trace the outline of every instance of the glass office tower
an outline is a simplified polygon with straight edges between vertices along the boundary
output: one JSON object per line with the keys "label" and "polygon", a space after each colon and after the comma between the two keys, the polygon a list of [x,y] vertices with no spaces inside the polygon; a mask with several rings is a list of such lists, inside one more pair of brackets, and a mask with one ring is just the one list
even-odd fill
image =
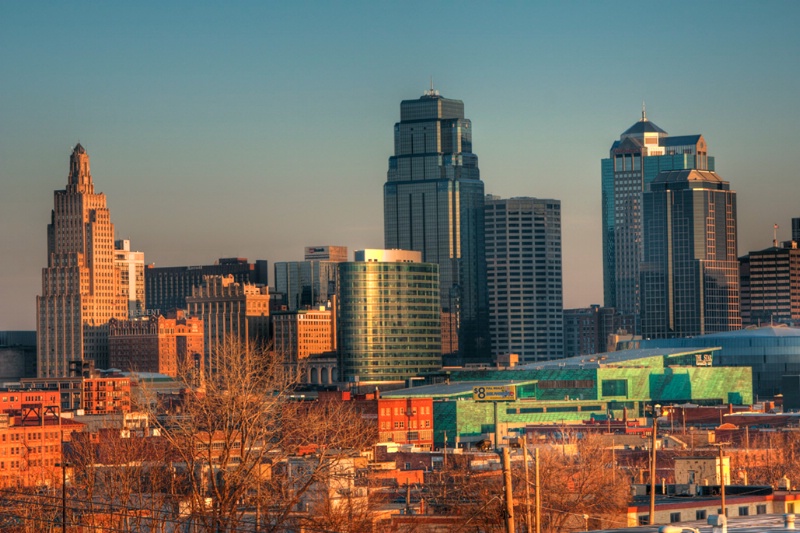
{"label": "glass office tower", "polygon": [[481,362],[490,359],[484,232],[484,187],[479,175],[477,156],[472,153],[471,122],[465,118],[463,101],[443,98],[432,89],[416,100],[406,100],[401,103],[401,121],[394,126],[395,153],[390,159],[384,193],[385,248],[421,251],[423,261],[439,265],[442,309],[456,318],[459,342],[459,359],[463,362]]}
{"label": "glass office tower", "polygon": [[395,250],[362,250],[355,253],[355,261],[339,263],[339,284],[338,335],[340,363],[340,375],[346,381],[390,381],[401,380],[441,369],[441,334],[438,268],[436,264],[420,262],[421,254],[413,251]]}
{"label": "glass office tower", "polygon": [[602,229],[603,253],[604,307],[615,307],[619,311],[637,317],[637,334],[639,330],[638,319],[640,309],[640,281],[639,266],[642,260],[641,196],[648,191],[652,182],[660,172],[685,169],[714,170],[714,158],[707,155],[707,145],[702,135],[669,136],[667,132],[648,120],[644,108],[641,119],[627,130],[611,146],[609,157],[601,161],[602,177]]}
{"label": "glass office tower", "polygon": [[642,288],[641,326],[643,338],[665,338],[694,336],[741,329],[736,224],[736,194],[716,173],[696,170],[661,172],[643,195],[644,227],[644,261],[641,266]]}

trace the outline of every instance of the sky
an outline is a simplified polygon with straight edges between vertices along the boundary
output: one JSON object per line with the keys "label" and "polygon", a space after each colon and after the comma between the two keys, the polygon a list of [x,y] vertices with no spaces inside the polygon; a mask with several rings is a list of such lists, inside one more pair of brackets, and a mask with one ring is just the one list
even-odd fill
{"label": "sky", "polygon": [[106,193],[116,233],[157,266],[210,264],[222,256],[274,261],[301,260],[304,246],[331,244],[357,249],[383,247],[382,192],[401,100],[418,98],[431,84],[445,97],[463,100],[486,193],[505,197],[524,196],[561,199],[565,308],[602,304],[600,162],[618,135],[638,120],[645,100],[648,118],[672,135],[704,134],[719,173],[738,194],[739,255],[771,246],[774,223],[780,224],[778,239],[790,239],[790,218],[800,216],[799,186],[800,94],[800,2],[585,2],[355,2],[108,2],[2,2],[0,14],[0,330],[35,330],[35,298],[41,291],[41,269],[46,266],[46,229],[53,206],[53,191],[66,187],[70,151],[79,141],[89,152],[96,191]]}

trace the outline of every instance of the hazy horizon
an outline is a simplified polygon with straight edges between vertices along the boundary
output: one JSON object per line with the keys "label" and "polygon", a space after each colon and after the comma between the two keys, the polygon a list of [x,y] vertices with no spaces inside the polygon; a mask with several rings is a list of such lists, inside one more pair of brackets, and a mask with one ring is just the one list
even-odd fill
{"label": "hazy horizon", "polygon": [[560,199],[561,203],[565,309],[602,303],[600,161],[620,134],[640,118],[642,100],[646,101],[648,118],[672,135],[704,134],[719,173],[738,194],[739,255],[771,246],[774,222],[780,225],[778,240],[789,240],[791,217],[800,217],[798,167],[793,148],[800,137],[798,114],[800,35],[794,26],[800,7],[796,2],[744,3],[517,3],[429,2],[331,4],[322,2],[274,3],[142,2],[124,4],[79,1],[4,4],[0,27],[0,179],[4,188],[0,200],[0,330],[35,330],[35,297],[41,293],[41,269],[46,266],[46,230],[53,204],[53,191],[66,186],[70,149],[80,141],[90,155],[96,191],[106,193],[116,233],[158,266],[209,264],[224,256],[274,262],[302,259],[304,246],[332,244],[354,249],[383,247],[382,192],[401,100],[419,98],[432,81],[443,96],[462,100],[473,127],[473,145],[487,194]]}

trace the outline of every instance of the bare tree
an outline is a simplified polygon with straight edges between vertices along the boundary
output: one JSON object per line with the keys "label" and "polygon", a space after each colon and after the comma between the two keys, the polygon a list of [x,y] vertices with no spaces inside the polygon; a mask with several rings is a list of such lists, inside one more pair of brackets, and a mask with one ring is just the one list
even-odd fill
{"label": "bare tree", "polygon": [[577,454],[567,455],[558,450],[548,449],[540,451],[540,472],[542,516],[542,530],[553,532],[581,530],[587,527],[598,529],[618,524],[623,518],[630,491],[628,480],[618,473],[614,476],[611,452],[603,446],[599,438],[589,435],[577,441]]}
{"label": "bare tree", "polygon": [[[304,496],[320,484],[342,459],[353,456],[371,440],[372,429],[355,410],[341,402],[327,404],[299,402],[291,396],[296,383],[294,376],[285,374],[283,361],[267,350],[249,347],[230,339],[215,355],[216,366],[213,374],[205,376],[200,387],[188,389],[180,412],[162,417],[157,409],[151,412],[153,421],[174,457],[178,490],[185,497],[192,525],[196,529],[217,533],[251,528],[260,531],[279,531],[306,511],[302,506]],[[196,382],[196,374],[188,372],[183,376],[186,384]],[[301,453],[307,455],[308,459],[290,461]],[[151,408],[159,403],[151,400],[146,402]]]}

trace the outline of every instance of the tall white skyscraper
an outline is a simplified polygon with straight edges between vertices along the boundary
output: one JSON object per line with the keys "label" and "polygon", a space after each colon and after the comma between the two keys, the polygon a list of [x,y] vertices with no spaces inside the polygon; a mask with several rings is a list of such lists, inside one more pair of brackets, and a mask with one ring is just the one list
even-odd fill
{"label": "tall white skyscraper", "polygon": [[490,318],[489,324],[493,357],[514,353],[518,354],[522,363],[563,357],[563,308],[562,285],[561,224],[560,200],[524,198],[501,199],[494,196],[487,196],[485,203],[485,233]]}
{"label": "tall white skyscraper", "polygon": [[145,301],[145,261],[143,252],[131,251],[129,240],[116,240],[115,245],[115,263],[120,275],[120,289],[128,300],[128,317],[132,318],[143,314],[146,308]]}

